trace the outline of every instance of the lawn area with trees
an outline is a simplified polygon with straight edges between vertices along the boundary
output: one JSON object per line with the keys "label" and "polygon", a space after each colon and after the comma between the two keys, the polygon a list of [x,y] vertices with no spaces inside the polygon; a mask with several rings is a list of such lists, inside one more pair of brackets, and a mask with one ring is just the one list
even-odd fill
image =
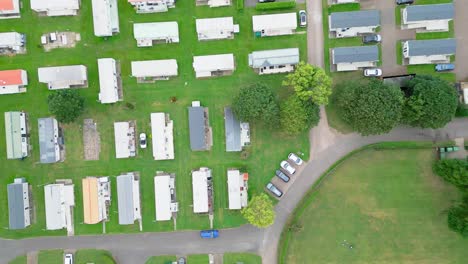
{"label": "lawn area with trees", "polygon": [[454,200],[458,200],[460,196],[455,187],[433,173],[432,166],[435,156],[432,148],[415,148],[411,144],[411,149],[399,148],[392,144],[392,149],[385,148],[385,144],[378,144],[352,154],[330,172],[321,182],[319,186],[309,193],[295,211],[293,219],[285,229],[280,247],[284,249],[280,263],[309,263],[310,259],[318,263],[379,263],[395,260],[401,263],[464,263],[468,257],[468,240],[447,228],[447,210]]}

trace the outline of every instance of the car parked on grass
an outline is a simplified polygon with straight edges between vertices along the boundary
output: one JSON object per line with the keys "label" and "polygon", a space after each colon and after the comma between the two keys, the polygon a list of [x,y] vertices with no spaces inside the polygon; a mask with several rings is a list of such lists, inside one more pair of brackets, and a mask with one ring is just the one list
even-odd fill
{"label": "car parked on grass", "polygon": [[396,4],[399,5],[406,5],[413,4],[414,2],[414,0],[396,0]]}
{"label": "car parked on grass", "polygon": [[283,181],[287,183],[288,182],[290,181],[290,177],[285,174],[285,173],[280,170],[276,170],[275,175]]}
{"label": "car parked on grass", "polygon": [[266,188],[277,197],[279,198],[280,197],[283,195],[283,192],[276,187],[275,185],[270,182],[266,185]]}
{"label": "car parked on grass", "polygon": [[450,63],[447,63],[443,64],[437,64],[435,67],[435,71],[440,72],[447,71],[451,71],[455,69],[455,65]]}
{"label": "car parked on grass", "polygon": [[144,133],[140,133],[139,137],[140,141],[140,148],[144,149],[147,148],[147,143],[146,134]]}
{"label": "car parked on grass", "polygon": [[216,238],[219,237],[219,231],[214,229],[210,229],[212,230],[204,230],[200,231],[200,237],[206,239]]}
{"label": "car parked on grass", "polygon": [[299,23],[300,27],[306,27],[307,25],[307,15],[305,10],[301,10],[298,12],[299,16],[300,24]]}
{"label": "car parked on grass", "polygon": [[73,254],[69,253],[68,253],[64,255],[64,264],[71,264],[75,263],[73,261]]}
{"label": "car parked on grass", "polygon": [[286,161],[282,161],[280,164],[281,168],[282,168],[287,172],[291,174],[294,174],[296,170],[295,169],[293,166]]}
{"label": "car parked on grass", "polygon": [[362,41],[365,44],[375,43],[379,43],[383,40],[382,39],[381,35],[377,34],[368,34],[363,36]]}
{"label": "car parked on grass", "polygon": [[288,159],[293,162],[297,165],[299,165],[299,166],[303,164],[303,160],[300,158],[295,154],[293,153],[291,153],[288,155]]}
{"label": "car parked on grass", "polygon": [[365,69],[364,72],[364,76],[369,77],[378,77],[382,75],[382,70],[378,68],[371,68],[369,69]]}

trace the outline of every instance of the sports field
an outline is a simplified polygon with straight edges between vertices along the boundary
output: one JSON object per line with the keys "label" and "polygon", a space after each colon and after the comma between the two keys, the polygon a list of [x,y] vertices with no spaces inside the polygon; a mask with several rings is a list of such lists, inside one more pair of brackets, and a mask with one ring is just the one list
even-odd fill
{"label": "sports field", "polygon": [[431,149],[374,150],[370,149],[358,153],[349,158],[324,180],[321,187],[313,194],[305,208],[299,208],[300,215],[295,231],[289,231],[290,239],[287,249],[287,256],[283,263],[433,263],[465,263],[468,258],[468,240],[449,230],[446,221],[446,210],[458,196],[458,191],[433,174],[431,170],[434,155]]}

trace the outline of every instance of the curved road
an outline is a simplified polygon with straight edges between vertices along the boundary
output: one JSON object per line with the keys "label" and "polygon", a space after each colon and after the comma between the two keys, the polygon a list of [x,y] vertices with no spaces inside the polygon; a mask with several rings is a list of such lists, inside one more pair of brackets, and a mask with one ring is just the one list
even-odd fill
{"label": "curved road", "polygon": [[[248,225],[239,228],[223,230],[221,236],[215,240],[203,240],[199,238],[199,233],[194,231],[162,233],[152,233],[88,236],[62,237],[42,237],[19,240],[10,240],[0,239],[0,263],[5,263],[17,256],[33,251],[58,248],[75,249],[93,248],[108,250],[112,253],[117,262],[123,264],[143,264],[150,256],[159,255],[184,255],[200,253],[249,252],[260,254],[263,258],[263,263],[270,264],[277,264],[277,248],[282,230],[290,214],[317,179],[334,163],[351,151],[369,144],[385,141],[424,140],[445,140],[460,137],[468,137],[468,119],[461,119],[455,120],[442,129],[436,130],[426,130],[402,127],[395,129],[388,134],[379,136],[363,137],[356,134],[343,135],[331,130],[328,125],[325,112],[322,107],[320,124],[311,130],[310,136],[311,144],[311,159],[299,170],[286,194],[276,206],[276,219],[274,224],[265,230],[261,230]],[[308,46],[309,62],[323,67],[323,40],[321,6],[321,0],[308,0],[309,25],[308,30]]]}

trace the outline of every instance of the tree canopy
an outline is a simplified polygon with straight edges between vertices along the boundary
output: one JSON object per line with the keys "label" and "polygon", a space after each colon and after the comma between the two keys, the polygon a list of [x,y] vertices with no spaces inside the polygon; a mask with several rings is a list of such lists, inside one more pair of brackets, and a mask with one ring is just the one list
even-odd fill
{"label": "tree canopy", "polygon": [[273,204],[270,198],[265,193],[261,193],[261,194],[254,196],[249,203],[248,206],[242,209],[241,212],[245,219],[251,224],[257,227],[261,228],[265,228],[273,224],[275,217],[275,213],[273,208]]}
{"label": "tree canopy", "polygon": [[444,159],[436,162],[433,167],[434,172],[448,182],[453,184],[458,187],[468,189],[468,161],[460,159]]}
{"label": "tree canopy", "polygon": [[285,80],[283,81],[283,85],[292,87],[300,99],[305,101],[310,100],[318,105],[327,105],[329,101],[329,98],[332,93],[331,86],[331,79],[322,68],[310,65],[304,62],[300,62],[296,67],[295,71],[287,75]]}
{"label": "tree canopy", "polygon": [[345,121],[351,125],[355,130],[363,135],[369,135],[387,133],[400,121],[403,102],[403,94],[399,87],[385,84],[379,80],[374,80],[366,81],[362,80],[360,81],[349,81],[337,85],[336,102],[338,110]]}
{"label": "tree canopy", "polygon": [[312,126],[314,126],[318,124],[320,116],[319,115],[319,107],[310,100],[306,101],[302,101],[297,95],[292,95],[280,104],[280,123],[283,130],[288,134],[295,135],[307,130]]}
{"label": "tree canopy", "polygon": [[47,99],[49,110],[56,118],[58,122],[65,123],[69,123],[73,122],[81,115],[84,110],[84,103],[85,99],[81,96],[77,90],[71,89],[65,90],[59,90],[50,94]]}
{"label": "tree canopy", "polygon": [[276,127],[279,123],[279,107],[274,94],[271,89],[263,84],[258,83],[241,88],[238,95],[233,99],[232,108],[233,112],[239,120],[248,122],[259,121],[269,126]]}
{"label": "tree canopy", "polygon": [[444,126],[451,121],[455,114],[458,104],[457,94],[452,84],[437,77],[431,76],[421,76],[419,75],[408,82],[409,91],[408,92],[409,96],[405,100],[402,116],[402,121],[410,125],[423,128],[439,128]]}
{"label": "tree canopy", "polygon": [[465,197],[464,202],[460,204],[452,206],[449,210],[447,219],[449,228],[456,232],[460,233],[463,237],[468,237],[468,198]]}

